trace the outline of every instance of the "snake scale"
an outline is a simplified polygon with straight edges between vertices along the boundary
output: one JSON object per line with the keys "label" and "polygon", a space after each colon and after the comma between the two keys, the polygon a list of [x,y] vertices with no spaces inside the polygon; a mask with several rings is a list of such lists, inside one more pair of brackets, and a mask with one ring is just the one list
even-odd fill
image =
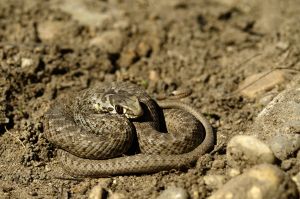
{"label": "snake scale", "polygon": [[215,139],[211,126],[202,114],[189,105],[173,100],[156,102],[147,94],[145,90],[135,84],[123,82],[114,82],[112,83],[104,83],[99,86],[79,92],[69,103],[61,102],[55,102],[45,114],[45,137],[58,148],[57,156],[65,171],[74,176],[95,177],[143,173],[151,173],[165,170],[185,168],[196,162],[198,158],[213,147]]}

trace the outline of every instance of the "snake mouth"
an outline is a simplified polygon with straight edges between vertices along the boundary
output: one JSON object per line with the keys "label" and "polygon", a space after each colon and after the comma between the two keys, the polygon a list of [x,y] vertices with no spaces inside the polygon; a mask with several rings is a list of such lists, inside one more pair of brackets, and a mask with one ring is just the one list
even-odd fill
{"label": "snake mouth", "polygon": [[139,107],[138,108],[138,109],[133,110],[125,109],[124,108],[123,113],[126,117],[130,119],[134,119],[138,118],[142,116],[144,112],[141,106]]}

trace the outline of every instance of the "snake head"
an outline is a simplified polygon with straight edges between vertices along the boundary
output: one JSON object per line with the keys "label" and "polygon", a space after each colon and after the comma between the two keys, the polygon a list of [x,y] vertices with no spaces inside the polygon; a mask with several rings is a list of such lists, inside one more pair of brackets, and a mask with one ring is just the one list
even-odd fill
{"label": "snake head", "polygon": [[141,105],[137,97],[128,93],[121,92],[121,93],[108,92],[99,97],[99,96],[93,99],[94,102],[93,105],[96,111],[100,112],[104,112],[113,114],[117,114],[124,115],[128,118],[137,118],[143,115],[143,110]]}

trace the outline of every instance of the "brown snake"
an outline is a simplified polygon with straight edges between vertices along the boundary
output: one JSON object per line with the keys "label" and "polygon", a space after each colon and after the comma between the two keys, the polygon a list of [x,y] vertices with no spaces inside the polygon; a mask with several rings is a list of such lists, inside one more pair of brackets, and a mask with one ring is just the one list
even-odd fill
{"label": "brown snake", "polygon": [[[184,167],[188,167],[214,146],[215,138],[211,126],[202,114],[190,106],[181,102],[175,101],[169,101],[155,102],[143,89],[136,85],[130,83],[120,82],[115,82],[110,84],[106,84],[80,92],[70,103],[54,103],[45,115],[46,120],[45,124],[45,135],[48,140],[59,148],[57,155],[64,169],[71,175],[96,177],[105,176],[140,173],[151,173],[164,170],[177,169]],[[128,155],[128,150],[133,148],[135,140],[137,136],[139,154]]]}

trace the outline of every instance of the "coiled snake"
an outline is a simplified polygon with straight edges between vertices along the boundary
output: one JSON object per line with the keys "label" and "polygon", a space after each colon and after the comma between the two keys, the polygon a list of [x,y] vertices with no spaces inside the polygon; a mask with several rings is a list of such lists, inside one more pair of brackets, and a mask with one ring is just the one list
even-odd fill
{"label": "coiled snake", "polygon": [[[134,84],[122,82],[114,82],[85,90],[81,92],[68,104],[55,102],[45,114],[45,136],[48,140],[59,148],[57,155],[63,167],[68,173],[78,176],[89,176],[94,177],[140,173],[151,173],[164,170],[177,169],[184,167],[188,167],[214,146],[214,140],[215,138],[210,125],[203,115],[190,106],[181,102],[171,101],[166,101],[156,102],[141,88]],[[127,154],[137,149],[140,153],[136,154]],[[132,146],[139,146],[135,148]]]}

